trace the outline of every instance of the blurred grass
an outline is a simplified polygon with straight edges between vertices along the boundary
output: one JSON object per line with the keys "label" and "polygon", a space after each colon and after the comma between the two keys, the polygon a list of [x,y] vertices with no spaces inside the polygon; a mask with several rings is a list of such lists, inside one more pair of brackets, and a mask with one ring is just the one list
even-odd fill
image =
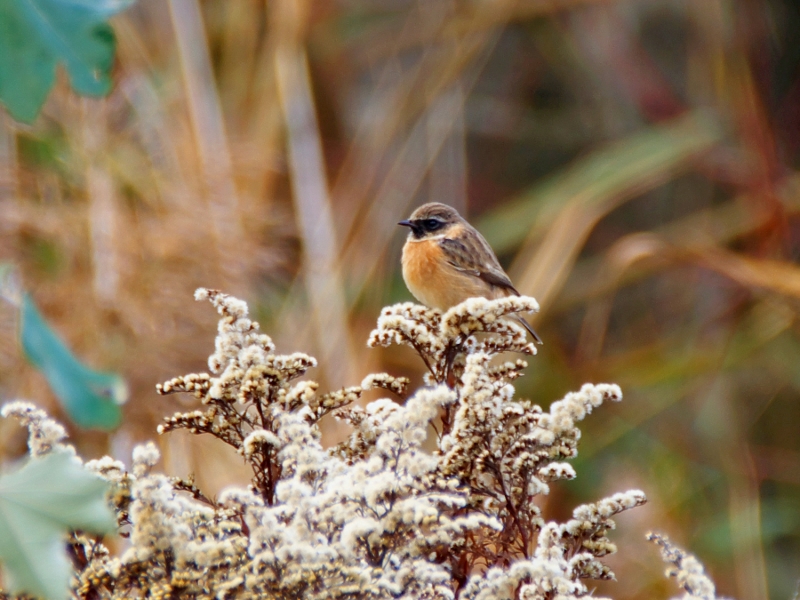
{"label": "blurred grass", "polygon": [[595,150],[560,173],[509,201],[479,221],[479,228],[498,253],[512,251],[528,238],[538,238],[551,227],[561,211],[569,202],[580,204],[580,212],[598,210],[604,214],[626,199],[634,198],[692,167],[691,162],[712,149],[723,138],[719,125],[709,113],[699,113],[682,116],[672,121],[654,126]]}
{"label": "blurred grass", "polygon": [[[800,491],[798,277],[800,186],[800,12],[791,0],[709,0],[699,3],[569,0],[482,3],[353,1],[223,3],[216,0],[143,1],[113,22],[120,42],[114,92],[105,100],[79,100],[62,80],[33,127],[0,118],[0,259],[15,261],[44,315],[92,367],[123,372],[132,385],[123,428],[112,437],[76,432],[78,446],[90,456],[110,450],[125,460],[132,443],[153,437],[156,422],[176,407],[153,393],[156,381],[203,369],[214,337],[214,313],[190,299],[197,286],[221,287],[246,299],[282,351],[303,350],[338,361],[319,375],[330,386],[356,383],[368,371],[383,369],[420,380],[422,364],[410,353],[368,350],[362,345],[383,303],[410,299],[397,271],[403,235],[394,224],[424,200],[444,201],[462,208],[495,247],[520,290],[537,296],[543,308],[536,326],[546,343],[519,384],[520,393],[545,405],[587,380],[618,382],[627,400],[587,419],[576,481],[554,490],[545,514],[567,516],[573,504],[627,487],[641,487],[652,500],[647,507],[622,519],[615,538],[623,552],[612,560],[619,582],[600,585],[597,592],[624,599],[674,596],[656,553],[643,542],[643,531],[658,528],[700,555],[725,595],[757,599],[791,597],[800,572]],[[211,492],[246,478],[237,458],[203,441],[172,435],[162,440],[167,471],[180,476],[192,471]],[[43,381],[13,347],[15,316],[0,309],[0,388],[3,398],[24,396],[56,407]],[[16,430],[0,422],[0,456],[19,454],[25,441]]]}

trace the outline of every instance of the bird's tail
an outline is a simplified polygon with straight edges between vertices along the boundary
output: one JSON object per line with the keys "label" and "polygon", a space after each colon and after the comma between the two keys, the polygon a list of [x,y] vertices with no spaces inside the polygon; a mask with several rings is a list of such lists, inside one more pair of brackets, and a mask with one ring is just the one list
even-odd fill
{"label": "bird's tail", "polygon": [[516,320],[518,320],[523,327],[531,334],[537,344],[542,345],[543,343],[541,339],[529,323],[523,318],[519,316],[515,316]]}

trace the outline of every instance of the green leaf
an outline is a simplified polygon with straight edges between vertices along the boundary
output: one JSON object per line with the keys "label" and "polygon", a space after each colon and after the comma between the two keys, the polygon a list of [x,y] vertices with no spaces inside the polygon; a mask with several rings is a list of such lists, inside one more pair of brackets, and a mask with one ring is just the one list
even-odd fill
{"label": "green leaf", "polygon": [[65,537],[68,531],[84,530],[96,533],[110,533],[116,529],[115,517],[106,502],[107,483],[86,470],[75,458],[64,452],[54,452],[42,458],[30,459],[24,467],[13,473],[0,477],[0,559],[4,565],[8,587],[12,594],[22,591],[51,599],[62,599],[67,597],[72,569],[65,550]]}
{"label": "green leaf", "polygon": [[127,387],[123,379],[117,374],[94,371],[81,363],[47,324],[27,293],[23,298],[21,310],[21,342],[25,355],[45,376],[52,389],[73,421],[81,427],[108,430],[116,428],[122,419],[119,405],[127,399]]}
{"label": "green leaf", "polygon": [[15,119],[31,123],[38,114],[54,82],[57,64],[63,63],[66,68],[73,88],[80,94],[95,96],[107,94],[111,88],[110,71],[114,61],[115,41],[113,31],[106,21],[112,15],[128,7],[133,0],[1,0],[0,5],[0,100]]}

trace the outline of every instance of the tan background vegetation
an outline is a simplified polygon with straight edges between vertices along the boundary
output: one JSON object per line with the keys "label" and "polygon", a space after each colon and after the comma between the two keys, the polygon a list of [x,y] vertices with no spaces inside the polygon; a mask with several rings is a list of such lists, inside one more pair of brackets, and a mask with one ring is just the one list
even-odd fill
{"label": "tan background vegetation", "polygon": [[[700,556],[725,594],[755,600],[790,597],[800,576],[800,359],[798,242],[800,111],[800,12],[792,0],[513,0],[141,1],[113,21],[119,39],[114,93],[102,100],[77,98],[62,79],[33,127],[22,126],[0,112],[0,259],[17,264],[27,289],[72,348],[92,366],[122,372],[132,389],[124,426],[112,435],[72,430],[73,440],[87,458],[110,452],[126,460],[132,444],[155,437],[155,425],[179,406],[155,395],[155,384],[178,374],[203,370],[213,342],[215,313],[191,297],[198,286],[216,287],[243,298],[281,351],[308,350],[322,362],[314,377],[331,387],[358,383],[367,372],[382,369],[420,382],[422,365],[411,352],[367,350],[365,341],[383,304],[411,299],[398,273],[403,233],[395,224],[423,201],[442,201],[457,207],[486,235],[522,292],[537,297],[543,308],[535,323],[545,343],[518,386],[519,394],[545,406],[586,381],[618,382],[627,396],[620,406],[606,407],[587,421],[576,482],[557,486],[544,514],[562,519],[577,504],[632,486],[645,490],[651,503],[621,518],[620,554],[609,561],[619,578],[598,591],[619,598],[667,597],[673,591],[643,533],[655,527]],[[219,444],[178,434],[161,439],[167,474],[194,474],[210,493],[248,478],[240,459]],[[0,389],[3,399],[27,397],[60,414],[42,376],[25,363],[15,342],[16,313],[5,306],[0,311]],[[7,460],[23,452],[24,436],[11,424],[1,423],[0,451]]]}

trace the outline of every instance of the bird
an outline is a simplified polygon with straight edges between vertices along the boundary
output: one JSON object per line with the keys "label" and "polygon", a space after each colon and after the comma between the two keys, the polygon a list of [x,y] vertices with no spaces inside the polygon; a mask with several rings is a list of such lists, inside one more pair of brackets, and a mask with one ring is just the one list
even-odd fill
{"label": "bird", "polygon": [[[515,295],[520,295],[501,266],[493,250],[484,237],[453,208],[441,203],[433,202],[422,205],[413,212],[408,219],[400,221],[398,225],[409,227],[410,231],[402,250],[402,274],[407,287],[415,298],[424,305],[444,311],[472,297],[494,299]],[[539,345],[543,341],[526,320],[515,314],[516,319],[521,323]]]}

